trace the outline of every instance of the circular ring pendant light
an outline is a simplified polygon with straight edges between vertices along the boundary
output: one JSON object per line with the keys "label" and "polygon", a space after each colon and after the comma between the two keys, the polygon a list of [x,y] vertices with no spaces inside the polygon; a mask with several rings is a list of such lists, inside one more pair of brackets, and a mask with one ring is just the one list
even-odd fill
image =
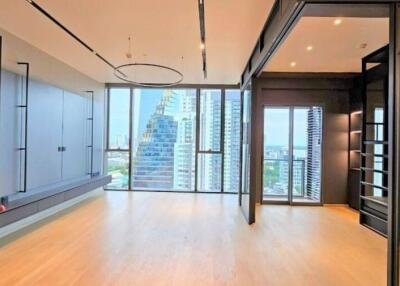
{"label": "circular ring pendant light", "polygon": [[[167,66],[155,64],[147,63],[127,63],[129,64],[124,64],[116,67],[114,70],[114,75],[119,79],[128,83],[130,83],[138,86],[147,87],[168,87],[175,86],[182,82],[184,77],[182,73],[179,71],[173,68]],[[124,68],[129,68],[129,67],[133,68],[138,67],[148,67],[166,71],[174,74],[177,75],[178,79],[176,81],[160,83],[150,83],[140,82],[133,80],[129,79],[123,72]]]}
{"label": "circular ring pendant light", "polygon": [[[114,68],[114,75],[119,79],[125,82],[144,87],[156,87],[158,88],[175,86],[182,82],[184,77],[181,72],[173,68],[166,66],[157,64],[145,63],[129,63],[118,66]],[[176,81],[165,82],[159,83],[150,83],[142,82],[130,79],[123,71],[124,69],[129,68],[144,68],[142,67],[157,69],[162,71],[171,73],[177,77]],[[128,38],[128,50],[126,54],[127,60],[131,60],[133,56],[131,42],[131,35]]]}

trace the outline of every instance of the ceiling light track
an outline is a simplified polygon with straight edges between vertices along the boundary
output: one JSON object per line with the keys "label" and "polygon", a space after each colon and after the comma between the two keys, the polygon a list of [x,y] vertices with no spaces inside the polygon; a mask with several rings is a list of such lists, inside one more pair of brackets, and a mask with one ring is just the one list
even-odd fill
{"label": "ceiling light track", "polygon": [[[34,1],[32,0],[26,0],[27,4],[28,3],[38,11],[48,18],[51,21],[64,31],[79,43],[96,56],[106,64],[115,70],[116,66],[99,54],[91,47],[85,42],[76,35],[53,16],[42,7]],[[119,71],[118,71],[122,76],[126,77],[126,75]]]}
{"label": "ceiling light track", "polygon": [[204,4],[204,0],[198,0],[199,15],[200,31],[200,35],[201,41],[200,45],[202,56],[202,66],[204,77],[205,78],[207,78],[207,69],[206,52],[206,48],[205,29],[205,19]]}

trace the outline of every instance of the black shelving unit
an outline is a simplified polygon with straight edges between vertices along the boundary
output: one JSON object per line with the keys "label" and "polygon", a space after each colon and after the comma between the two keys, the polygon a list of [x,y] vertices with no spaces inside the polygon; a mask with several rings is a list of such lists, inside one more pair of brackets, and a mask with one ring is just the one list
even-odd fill
{"label": "black shelving unit", "polygon": [[350,100],[349,121],[349,139],[348,172],[348,200],[349,206],[357,210],[359,209],[360,194],[361,156],[361,147],[362,125],[362,106],[361,83],[361,77],[356,77],[354,80],[354,85],[350,92],[351,94]]}
{"label": "black shelving unit", "polygon": [[388,198],[388,90],[388,57],[389,51],[388,46],[386,46],[368,55],[362,59],[362,122],[360,162],[360,223],[369,228],[384,236],[387,236]]}

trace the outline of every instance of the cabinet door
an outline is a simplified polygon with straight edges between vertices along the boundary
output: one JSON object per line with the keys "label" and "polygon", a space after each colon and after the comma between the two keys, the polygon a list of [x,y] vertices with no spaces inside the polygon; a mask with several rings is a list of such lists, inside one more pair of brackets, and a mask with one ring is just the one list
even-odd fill
{"label": "cabinet door", "polygon": [[62,179],[67,180],[84,177],[88,172],[88,160],[87,156],[88,152],[87,127],[87,104],[88,102],[86,97],[64,91],[63,118],[63,132],[62,139],[65,150],[63,153],[62,170]]}
{"label": "cabinet door", "polygon": [[19,146],[19,140],[18,136],[20,132],[19,126],[20,112],[16,106],[19,104],[18,100],[20,96],[18,86],[19,88],[19,76],[1,69],[2,77],[0,107],[0,157],[0,197],[12,194],[13,193],[19,191],[18,181],[19,179],[19,153],[17,149]]}
{"label": "cabinet door", "polygon": [[62,108],[63,90],[31,80],[30,84],[28,104],[29,102],[28,115],[28,142],[27,175],[27,188],[32,189],[61,181],[61,153],[58,149],[61,144]]}

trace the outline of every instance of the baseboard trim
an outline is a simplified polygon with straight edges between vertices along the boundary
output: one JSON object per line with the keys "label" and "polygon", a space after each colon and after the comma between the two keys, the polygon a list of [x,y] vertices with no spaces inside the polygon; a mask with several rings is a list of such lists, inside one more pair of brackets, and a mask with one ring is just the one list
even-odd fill
{"label": "baseboard trim", "polygon": [[349,205],[347,204],[339,204],[331,203],[333,204],[329,203],[324,203],[323,206],[334,207],[349,207]]}
{"label": "baseboard trim", "polygon": [[45,219],[57,213],[67,209],[91,197],[97,196],[103,193],[103,188],[98,188],[94,190],[86,193],[82,195],[71,199],[44,210],[22,219],[7,225],[0,228],[0,238],[2,238],[29,226],[40,221]]}

